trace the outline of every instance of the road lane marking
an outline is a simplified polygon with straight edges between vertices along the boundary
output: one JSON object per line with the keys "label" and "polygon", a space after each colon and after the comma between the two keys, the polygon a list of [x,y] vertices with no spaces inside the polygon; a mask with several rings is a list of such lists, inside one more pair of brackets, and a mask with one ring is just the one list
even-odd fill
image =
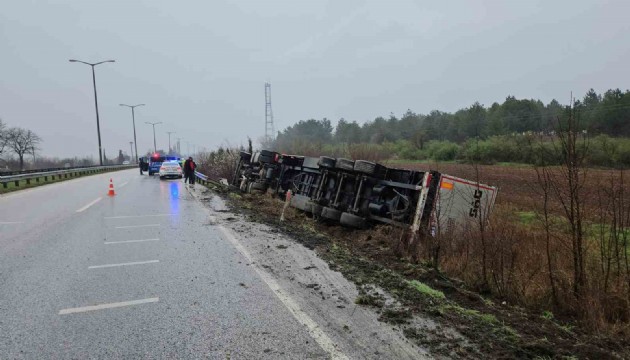
{"label": "road lane marking", "polygon": [[158,260],[152,260],[148,261],[132,262],[126,263],[110,264],[91,266],[89,266],[88,269],[92,269],[105,268],[113,267],[128,266],[146,264],[154,263],[158,263],[160,261]]}
{"label": "road lane marking", "polygon": [[114,227],[117,229],[136,228],[147,227],[158,227],[162,225],[160,224],[148,224],[146,225],[136,225],[126,226],[122,226]]}
{"label": "road lane marking", "polygon": [[157,241],[160,239],[156,238],[152,238],[154,239],[146,239],[132,240],[120,241],[116,241],[104,242],[105,245],[114,244],[128,243],[143,242],[153,241]]}
{"label": "road lane marking", "polygon": [[289,311],[299,323],[306,327],[310,335],[324,351],[328,352],[332,359],[339,360],[348,360],[349,358],[342,352],[337,349],[335,344],[314,320],[306,314],[294,300],[285,292],[274,278],[266,272],[262,271],[260,267],[256,265],[253,259],[247,250],[242,246],[238,240],[228,229],[221,225],[217,227],[239,252],[246,258],[258,275],[266,284]]}
{"label": "road lane marking", "polygon": [[104,304],[89,306],[74,308],[64,309],[59,311],[58,315],[63,315],[93,311],[107,309],[122,307],[144,304],[149,303],[154,303],[159,301],[159,296],[154,298],[149,298],[145,299],[128,301]]}
{"label": "road lane marking", "polygon": [[18,224],[22,224],[25,222],[17,221],[13,221],[9,222],[0,222],[0,225],[9,225]]}
{"label": "road lane marking", "polygon": [[150,215],[137,215],[121,216],[117,216],[103,217],[106,219],[117,219],[134,218],[153,217],[157,217],[166,216],[177,215],[175,214],[152,214]]}
{"label": "road lane marking", "polygon": [[118,187],[119,189],[123,187],[128,184],[128,180],[127,182],[125,182],[119,185]]}
{"label": "road lane marking", "polygon": [[82,212],[86,210],[90,207],[102,200],[102,197],[100,197],[89,203],[85,206],[75,211],[78,213]]}

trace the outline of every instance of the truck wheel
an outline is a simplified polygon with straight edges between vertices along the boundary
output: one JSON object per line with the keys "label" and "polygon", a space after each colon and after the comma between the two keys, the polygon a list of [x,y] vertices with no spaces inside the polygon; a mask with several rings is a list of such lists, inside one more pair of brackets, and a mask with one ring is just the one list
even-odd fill
{"label": "truck wheel", "polygon": [[267,189],[266,185],[264,183],[258,182],[253,182],[251,185],[251,190],[257,190],[264,193]]}
{"label": "truck wheel", "polygon": [[321,213],[321,217],[324,218],[335,221],[339,221],[342,214],[341,212],[335,209],[328,207],[323,207]]}
{"label": "truck wheel", "polygon": [[258,161],[261,163],[272,163],[274,158],[271,156],[265,155],[261,153],[258,157]]}
{"label": "truck wheel", "polygon": [[309,198],[303,195],[293,195],[291,198],[290,205],[293,207],[303,211],[307,211],[307,203],[309,199]]}
{"label": "truck wheel", "polygon": [[251,154],[247,152],[243,151],[241,151],[240,154],[239,153],[241,159],[245,162],[249,162],[249,161],[251,158]]}
{"label": "truck wheel", "polygon": [[321,156],[319,160],[318,164],[320,168],[333,169],[335,168],[335,164],[336,160],[335,158],[325,156]]}
{"label": "truck wheel", "polygon": [[366,226],[366,221],[364,218],[345,212],[341,214],[340,221],[341,224],[346,226],[351,227],[362,229]]}
{"label": "truck wheel", "polygon": [[372,162],[361,160],[357,160],[354,165],[354,171],[361,173],[379,178],[384,178],[387,169],[383,166],[379,164]]}
{"label": "truck wheel", "polygon": [[306,204],[306,211],[311,213],[316,216],[320,216],[323,208],[322,206],[311,201],[308,201]]}
{"label": "truck wheel", "polygon": [[338,158],[335,164],[335,168],[348,171],[353,171],[354,169],[354,161],[349,159],[342,158]]}

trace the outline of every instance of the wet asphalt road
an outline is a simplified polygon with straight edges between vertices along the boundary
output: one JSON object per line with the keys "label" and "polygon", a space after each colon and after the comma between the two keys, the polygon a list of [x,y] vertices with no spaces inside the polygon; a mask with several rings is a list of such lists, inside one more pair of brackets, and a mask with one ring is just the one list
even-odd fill
{"label": "wet asphalt road", "polygon": [[[136,169],[107,174],[97,175],[0,196],[0,358],[219,358],[326,358],[330,357],[274,294],[218,229],[211,226],[202,205],[192,197],[181,180],[160,181],[157,177],[139,176]],[[111,198],[106,196],[109,177],[114,179],[117,195]]]}

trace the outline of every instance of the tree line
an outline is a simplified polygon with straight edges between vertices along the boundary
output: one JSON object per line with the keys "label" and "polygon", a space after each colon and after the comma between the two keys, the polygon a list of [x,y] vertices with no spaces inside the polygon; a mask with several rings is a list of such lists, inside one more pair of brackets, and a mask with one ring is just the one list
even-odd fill
{"label": "tree line", "polygon": [[497,144],[502,146],[525,140],[524,136],[528,134],[538,134],[553,136],[559,120],[571,111],[578,117],[579,130],[593,138],[600,135],[600,141],[607,144],[614,143],[630,153],[630,144],[622,143],[616,144],[614,139],[609,141],[605,137],[630,137],[630,91],[609,90],[600,95],[592,89],[580,100],[575,100],[572,107],[562,105],[555,99],[545,105],[541,100],[519,99],[509,95],[502,104],[496,102],[488,108],[477,102],[470,106],[452,113],[435,110],[427,114],[418,114],[410,110],[398,119],[393,113],[387,118],[380,117],[362,124],[341,118],[334,128],[329,118],[302,120],[278,133],[275,142],[271,145],[278,150],[291,152],[308,151],[305,147],[328,148],[334,152],[339,152],[338,145],[351,146],[355,144],[372,144],[383,146],[383,151],[391,152],[396,156],[409,159],[421,159],[431,157],[441,160],[453,160],[464,155],[472,138],[476,143],[485,142],[486,148],[500,157],[493,161],[510,161],[529,162],[520,156],[518,149],[510,149],[507,156],[498,146],[490,150],[490,145]]}
{"label": "tree line", "polygon": [[24,157],[29,154],[35,157],[35,152],[39,149],[39,145],[43,140],[31,130],[18,127],[14,127],[8,128],[4,122],[0,119],[0,161],[5,163],[5,168],[9,160],[5,159],[6,155],[15,155],[18,157],[19,167],[22,171],[24,168]]}

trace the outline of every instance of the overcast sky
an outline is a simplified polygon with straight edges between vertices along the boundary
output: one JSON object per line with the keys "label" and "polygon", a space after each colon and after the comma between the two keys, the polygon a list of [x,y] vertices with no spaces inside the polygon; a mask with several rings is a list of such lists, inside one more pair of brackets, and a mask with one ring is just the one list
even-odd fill
{"label": "overcast sky", "polygon": [[93,62],[115,58],[116,62],[95,67],[103,146],[111,158],[120,148],[127,153],[133,137],[130,110],[117,104],[147,103],[136,111],[139,152],[153,148],[152,129],[144,121],[164,122],[156,127],[158,148],[168,148],[167,130],[184,141],[211,149],[223,143],[241,145],[248,135],[257,140],[264,134],[264,82],[270,80],[276,128],[281,129],[301,119],[322,118],[366,121],[411,110],[424,114],[434,109],[453,111],[478,101],[486,106],[503,101],[507,95],[568,103],[570,90],[580,98],[591,87],[600,92],[610,88],[628,89],[630,69],[630,1],[575,0],[569,1],[451,1],[375,0],[299,1],[295,0],[115,1],[51,1],[5,0],[0,11],[0,117],[10,126],[20,126],[33,130],[43,138],[42,150],[49,156],[95,156],[98,152],[90,66],[67,62],[72,58]]}

